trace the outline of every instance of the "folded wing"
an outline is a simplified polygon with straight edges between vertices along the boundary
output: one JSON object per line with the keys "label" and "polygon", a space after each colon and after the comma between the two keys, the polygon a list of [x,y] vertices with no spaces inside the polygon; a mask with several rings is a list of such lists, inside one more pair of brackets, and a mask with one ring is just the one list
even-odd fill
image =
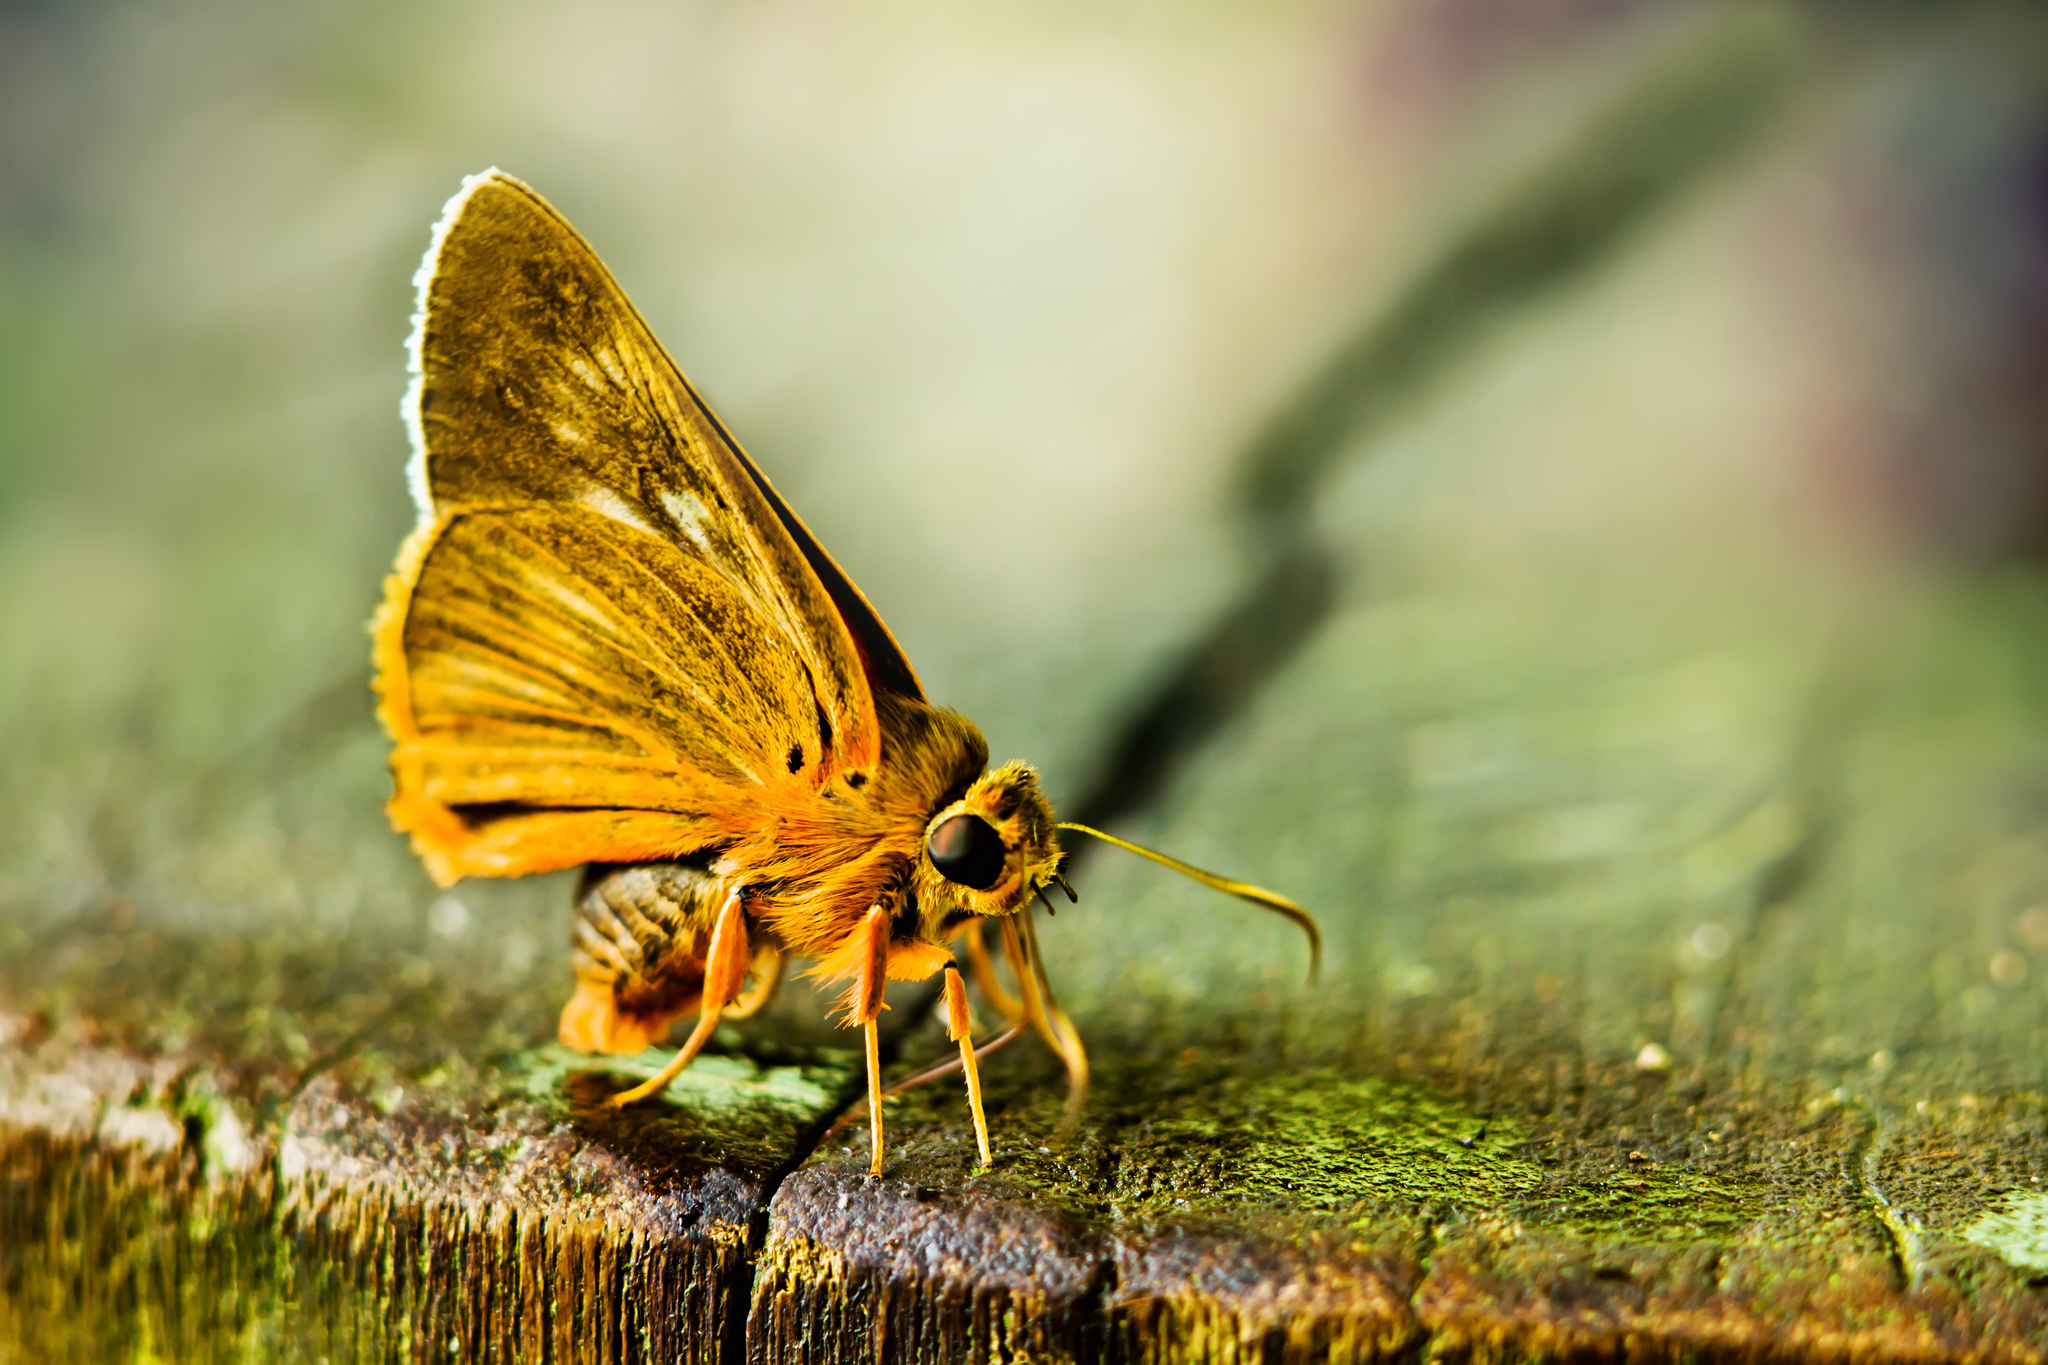
{"label": "folded wing", "polygon": [[445,214],[422,270],[409,410],[416,450],[412,474],[423,522],[403,553],[378,625],[379,692],[396,747],[393,812],[439,879],[676,856],[728,841],[776,786],[794,783],[814,791],[833,778],[871,772],[880,750],[874,688],[917,693],[916,678],[878,618],[699,400],[585,242],[530,189],[493,171],[469,180]]}

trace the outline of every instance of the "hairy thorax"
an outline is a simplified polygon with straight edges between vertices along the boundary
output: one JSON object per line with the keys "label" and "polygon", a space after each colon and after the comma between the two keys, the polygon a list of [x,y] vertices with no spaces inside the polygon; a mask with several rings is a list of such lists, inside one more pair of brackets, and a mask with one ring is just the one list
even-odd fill
{"label": "hairy thorax", "polygon": [[792,954],[829,957],[871,907],[880,903],[897,915],[912,898],[913,869],[919,859],[926,825],[936,813],[965,794],[987,767],[988,745],[976,726],[958,713],[884,691],[876,696],[883,732],[880,758],[873,771],[839,771],[820,787],[775,804],[752,837],[725,851],[710,864],[714,873],[728,885],[745,886],[750,918]]}

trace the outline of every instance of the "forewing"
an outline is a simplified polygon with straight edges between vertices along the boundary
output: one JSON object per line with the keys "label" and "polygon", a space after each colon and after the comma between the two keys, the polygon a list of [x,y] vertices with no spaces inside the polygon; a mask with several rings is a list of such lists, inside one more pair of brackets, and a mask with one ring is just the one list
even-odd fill
{"label": "forewing", "polygon": [[915,688],[915,676],[870,607],[773,492],[687,383],[585,241],[532,190],[498,172],[471,179],[448,210],[422,273],[422,308],[416,331],[415,491],[430,507],[528,501],[581,504],[651,532],[714,566],[788,635],[810,673],[818,704],[834,727],[834,770],[865,769],[874,763],[879,741],[869,673],[883,686]]}
{"label": "forewing", "polygon": [[799,547],[833,601],[856,644],[871,687],[890,689],[918,700],[926,699],[921,684],[904,652],[873,607],[735,441],[728,444]]}
{"label": "forewing", "polygon": [[790,642],[717,567],[648,532],[580,506],[528,505],[449,509],[423,539],[404,602],[394,602],[378,641],[385,719],[394,736],[395,819],[412,833],[437,878],[530,872],[593,861],[630,862],[669,858],[730,842],[748,831],[774,787],[814,783],[824,746],[808,669]]}

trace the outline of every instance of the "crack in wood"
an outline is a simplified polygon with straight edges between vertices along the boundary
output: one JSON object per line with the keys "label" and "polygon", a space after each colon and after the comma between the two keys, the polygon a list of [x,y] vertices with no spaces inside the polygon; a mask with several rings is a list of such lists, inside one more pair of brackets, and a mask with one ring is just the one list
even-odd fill
{"label": "crack in wood", "polygon": [[1863,1113],[1870,1120],[1866,1130],[1850,1151],[1845,1171],[1866,1200],[1866,1206],[1879,1226],[1901,1288],[1910,1293],[1918,1293],[1926,1272],[1924,1233],[1917,1221],[1902,1211],[1883,1189],[1880,1179],[1881,1163],[1893,1135],[1889,1118],[1884,1106],[1865,1091],[1846,1092],[1837,1102]]}

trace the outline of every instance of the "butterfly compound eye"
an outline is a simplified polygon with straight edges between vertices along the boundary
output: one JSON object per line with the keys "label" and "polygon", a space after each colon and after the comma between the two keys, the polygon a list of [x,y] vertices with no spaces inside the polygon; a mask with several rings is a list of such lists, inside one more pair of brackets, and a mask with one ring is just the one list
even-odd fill
{"label": "butterfly compound eye", "polygon": [[1002,877],[1007,854],[1000,837],[991,825],[977,815],[962,814],[949,819],[932,831],[928,841],[928,850],[933,866],[950,881],[978,890],[990,889]]}

